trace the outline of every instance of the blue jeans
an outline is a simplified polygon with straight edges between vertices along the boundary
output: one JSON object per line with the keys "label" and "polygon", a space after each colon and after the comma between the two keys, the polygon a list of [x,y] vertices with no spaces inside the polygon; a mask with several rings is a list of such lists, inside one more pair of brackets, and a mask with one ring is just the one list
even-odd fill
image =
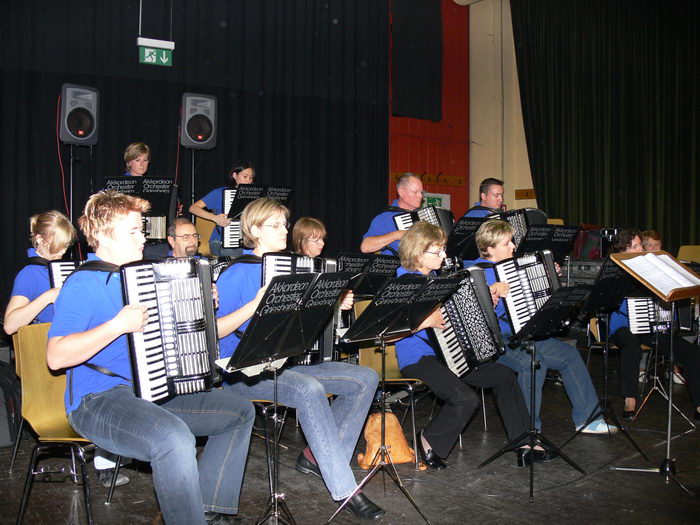
{"label": "blue jeans", "polygon": [[[302,365],[286,368],[278,374],[278,403],[297,409],[298,419],[309,446],[317,462],[332,498],[337,501],[344,499],[356,489],[357,485],[350,464],[355,447],[378,383],[378,377],[375,371],[369,368],[340,362],[328,362],[310,366]],[[227,376],[226,388],[249,399],[273,400],[273,383],[270,372],[254,378],[248,378],[239,373]],[[327,393],[337,396],[331,406],[327,397]]]}
{"label": "blue jeans", "polygon": [[[79,406],[67,418],[76,431],[99,446],[117,454],[152,463],[154,485],[164,520],[167,524],[205,524],[204,511],[237,514],[239,496],[254,416],[254,408],[248,400],[224,389],[178,396],[160,406],[136,397],[130,386],[120,385],[104,392],[84,396]],[[197,464],[195,436],[210,436]]]}
{"label": "blue jeans", "polygon": [[209,241],[209,245],[212,256],[222,256],[237,257],[241,256],[243,252],[243,248],[222,248],[222,241],[218,239],[214,239]]}
{"label": "blue jeans", "polygon": [[[536,342],[536,357],[542,366],[536,370],[535,379],[535,422],[536,428],[541,429],[540,411],[542,396],[542,389],[545,379],[547,369],[554,369],[560,372],[565,390],[572,405],[572,419],[576,427],[584,425],[587,420],[593,421],[599,417],[600,413],[599,401],[588,371],[577,349],[555,338],[550,338],[545,340]],[[514,349],[508,348],[505,354],[498,358],[498,362],[507,366],[517,373],[519,382],[528,410],[532,410],[531,403],[531,357],[524,347]]]}

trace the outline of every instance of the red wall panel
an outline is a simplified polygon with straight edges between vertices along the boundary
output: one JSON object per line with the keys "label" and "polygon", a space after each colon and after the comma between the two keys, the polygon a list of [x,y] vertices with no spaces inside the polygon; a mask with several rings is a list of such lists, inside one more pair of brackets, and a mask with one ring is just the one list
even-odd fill
{"label": "red wall panel", "polygon": [[[390,116],[390,170],[391,174],[411,172],[423,175],[425,189],[430,192],[447,193],[451,194],[452,210],[456,218],[461,215],[471,206],[468,202],[469,186],[469,107],[468,8],[458,6],[451,0],[441,0],[443,25],[443,74],[442,121],[438,122]],[[389,180],[391,199],[396,198],[393,180],[390,175]],[[445,177],[449,177],[449,182],[440,184]]]}

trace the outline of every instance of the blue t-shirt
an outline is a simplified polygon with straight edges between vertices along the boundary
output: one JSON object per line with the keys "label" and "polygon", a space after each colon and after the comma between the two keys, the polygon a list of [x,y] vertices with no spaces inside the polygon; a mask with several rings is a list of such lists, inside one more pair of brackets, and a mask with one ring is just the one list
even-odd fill
{"label": "blue t-shirt", "polygon": [[629,318],[627,301],[623,299],[617,311],[613,312],[610,316],[610,334],[611,336],[619,329],[623,327],[629,327]]}
{"label": "blue t-shirt", "polygon": [[[500,330],[504,338],[504,339],[511,336],[512,332],[506,311],[504,298],[500,298],[495,310],[496,315],[499,323]],[[484,273],[487,284],[489,287],[497,281],[494,268],[485,268]],[[494,264],[493,262],[482,258],[480,258],[473,261],[469,266],[482,263],[489,264]]]}
{"label": "blue t-shirt", "polygon": [[[114,318],[124,306],[119,274],[99,271],[80,271],[70,277],[63,285],[56,301],[54,319],[48,334],[49,338],[88,331]],[[72,384],[73,399],[71,404],[70,388],[66,388],[65,403],[67,414],[78,407],[83,396],[92,393],[102,392],[122,384],[130,384],[124,379],[107,375],[82,365],[78,365],[68,369],[68,385]],[[87,361],[103,367],[126,378],[131,378],[131,369],[126,335],[121,335]],[[87,260],[100,260],[94,253],[90,253]]]}
{"label": "blue t-shirt", "polygon": [[[387,234],[397,229],[393,219],[394,216],[410,211],[406,210],[405,212],[385,211],[374,217],[370,224],[368,231],[363,235],[363,239],[372,236],[378,236]],[[395,251],[393,252],[387,248],[383,248],[380,253],[387,255],[394,255],[398,254],[399,241],[397,239],[388,245]],[[398,199],[395,199],[391,205],[398,208]]]}
{"label": "blue t-shirt", "polygon": [[[261,263],[237,263],[224,270],[219,277],[216,284],[219,294],[219,308],[216,313],[218,319],[239,309],[253,299],[261,287],[262,272]],[[221,358],[230,357],[235,351],[240,339],[234,332],[219,340]],[[238,329],[242,334],[248,326],[250,319],[247,319]],[[243,255],[254,255],[252,250],[244,249]]]}
{"label": "blue t-shirt", "polygon": [[[399,369],[402,369],[407,366],[417,363],[423,356],[435,356],[435,353],[431,345],[428,343],[429,337],[425,329],[395,342],[396,353]],[[397,269],[397,276],[408,274],[416,274],[421,275],[420,272],[408,270],[402,266]]]}
{"label": "blue t-shirt", "polygon": [[[49,273],[47,267],[33,264],[24,267],[20,270],[15,278],[11,296],[22,296],[32,301],[40,295],[50,289]],[[44,323],[51,322],[54,316],[54,304],[48,304],[37,316],[38,322]],[[32,257],[39,256],[34,248],[28,248],[27,253],[28,257]]]}
{"label": "blue t-shirt", "polygon": [[495,212],[492,210],[482,206],[480,201],[474,203],[474,206],[467,211],[464,216],[467,217],[474,217],[478,218],[485,217]]}
{"label": "blue t-shirt", "polygon": [[[207,208],[217,215],[223,213],[223,190],[228,188],[225,185],[212,190],[201,199],[205,204]],[[217,240],[221,240],[222,233],[222,229],[220,226],[216,225],[210,237],[210,241]]]}

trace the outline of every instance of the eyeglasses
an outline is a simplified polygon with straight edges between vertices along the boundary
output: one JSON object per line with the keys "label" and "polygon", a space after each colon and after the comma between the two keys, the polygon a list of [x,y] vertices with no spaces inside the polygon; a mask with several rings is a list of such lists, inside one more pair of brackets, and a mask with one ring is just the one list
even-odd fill
{"label": "eyeglasses", "polygon": [[262,224],[261,227],[270,227],[274,229],[275,230],[279,230],[280,228],[284,228],[288,230],[290,226],[289,222],[277,222],[273,224]]}
{"label": "eyeglasses", "polygon": [[311,242],[317,244],[325,243],[326,239],[326,237],[322,238],[310,238],[305,241],[307,242]]}
{"label": "eyeglasses", "polygon": [[173,237],[180,238],[184,239],[185,241],[192,240],[197,240],[197,241],[201,238],[201,234],[195,233],[193,234],[173,235]]}
{"label": "eyeglasses", "polygon": [[446,256],[446,252],[445,249],[442,249],[437,252],[427,251],[427,250],[423,253],[431,254],[437,256],[445,257]]}

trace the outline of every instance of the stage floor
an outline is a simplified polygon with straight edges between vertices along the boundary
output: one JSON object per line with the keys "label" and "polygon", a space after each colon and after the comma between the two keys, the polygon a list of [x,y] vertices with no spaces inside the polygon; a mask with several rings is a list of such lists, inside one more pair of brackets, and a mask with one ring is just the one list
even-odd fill
{"label": "stage floor", "polygon": [[[667,484],[659,474],[613,471],[612,467],[658,467],[665,456],[666,404],[658,394],[654,395],[638,420],[631,425],[629,433],[650,458],[648,464],[622,434],[597,436],[579,435],[563,450],[588,473],[583,476],[560,459],[535,467],[534,502],[529,504],[529,469],[516,469],[514,453],[508,453],[481,470],[475,467],[505,443],[505,434],[491,396],[487,394],[488,432],[483,431],[479,412],[463,432],[463,448],[456,447],[447,460],[448,468],[442,471],[415,471],[411,465],[398,465],[397,469],[406,488],[433,524],[490,523],[526,524],[535,523],[628,523],[641,524],[700,523],[700,436],[677,414],[673,419],[672,457],[676,458],[677,478],[699,496],[691,499],[675,483]],[[290,418],[285,425],[282,440],[280,484],[291,512],[298,524],[323,524],[336,508],[320,479],[294,471],[296,457],[305,445],[303,435]],[[107,490],[97,483],[91,463],[90,468],[94,521],[98,524],[143,524],[160,523],[150,473],[145,465],[124,467],[132,482],[116,489],[113,504],[105,505]],[[68,482],[35,482],[25,520],[27,524],[86,523],[81,487]],[[0,524],[13,523],[19,506],[33,439],[25,434],[14,472],[8,473],[12,447],[0,448]],[[267,503],[267,483],[264,441],[253,437],[241,497],[241,514],[253,524]],[[546,381],[542,411],[543,433],[557,445],[562,444],[574,431],[569,403],[563,387],[551,381]],[[378,473],[365,488],[365,493],[388,511],[388,516],[378,523],[408,525],[424,522],[388,476],[384,492],[382,476]],[[618,395],[619,361],[615,353],[610,362],[610,384],[613,409],[621,416],[622,398]],[[692,406],[685,386],[674,386],[674,399],[681,410],[692,419]],[[591,369],[598,392],[603,392],[601,355],[593,355]],[[432,397],[418,403],[418,424],[421,429],[432,407]],[[359,523],[349,513],[343,512],[333,523]],[[47,459],[43,465],[61,466],[67,464],[64,460]],[[353,459],[353,468],[359,481],[364,474]],[[364,451],[364,442],[361,438],[357,451]],[[404,426],[407,436],[411,430],[408,423]]]}

